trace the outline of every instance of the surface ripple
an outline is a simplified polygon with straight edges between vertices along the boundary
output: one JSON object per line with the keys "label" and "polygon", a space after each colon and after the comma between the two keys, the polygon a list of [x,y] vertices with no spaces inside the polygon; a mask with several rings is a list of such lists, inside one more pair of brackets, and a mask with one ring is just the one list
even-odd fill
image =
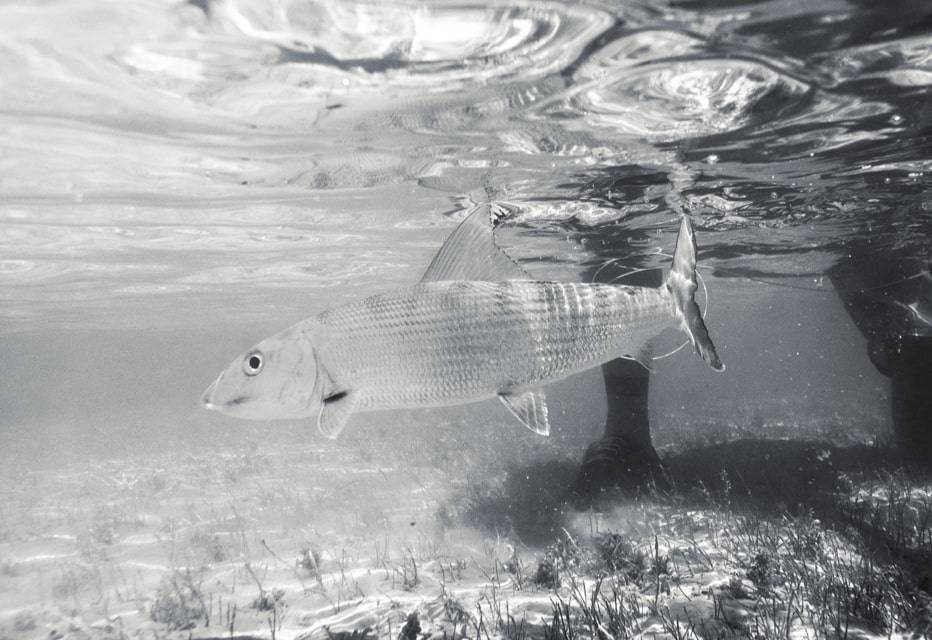
{"label": "surface ripple", "polygon": [[709,52],[703,40],[687,34],[665,31],[641,31],[617,40],[598,52],[578,68],[573,76],[577,83],[558,99],[549,101],[541,110],[547,116],[576,116],[584,119],[587,126],[610,130],[614,133],[657,141],[674,140],[724,133],[776,119],[800,104],[812,91],[808,84],[770,66],[752,59],[736,57],[720,58]]}
{"label": "surface ripple", "polygon": [[367,2],[344,3],[283,1],[272,3],[223,2],[215,20],[234,28],[250,39],[279,47],[279,65],[308,64],[335,69],[350,74],[354,82],[394,88],[411,85],[448,90],[461,83],[473,85],[504,77],[523,79],[543,76],[563,69],[592,40],[612,23],[611,16],[599,10],[551,2],[522,3],[466,2],[461,3]]}

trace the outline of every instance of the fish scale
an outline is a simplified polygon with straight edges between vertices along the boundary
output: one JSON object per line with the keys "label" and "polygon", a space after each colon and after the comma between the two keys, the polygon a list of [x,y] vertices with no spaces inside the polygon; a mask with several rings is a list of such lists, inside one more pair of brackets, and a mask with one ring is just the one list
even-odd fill
{"label": "fish scale", "polygon": [[452,281],[425,283],[388,294],[379,295],[322,313],[315,321],[327,329],[329,339],[325,356],[339,382],[359,392],[359,409],[455,404],[537,386],[621,355],[633,355],[656,331],[658,323],[669,324],[674,318],[673,300],[664,290],[613,285],[525,281],[495,282]]}

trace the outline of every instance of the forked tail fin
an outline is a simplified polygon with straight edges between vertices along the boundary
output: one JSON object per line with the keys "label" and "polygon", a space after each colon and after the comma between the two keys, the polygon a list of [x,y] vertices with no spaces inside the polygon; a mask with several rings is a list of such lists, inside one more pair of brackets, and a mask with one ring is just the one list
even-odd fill
{"label": "forked tail fin", "polygon": [[715,370],[722,371],[726,368],[721,361],[712,342],[695,298],[695,293],[698,287],[696,277],[696,241],[688,216],[683,216],[676,245],[672,266],[664,285],[671,294],[675,302],[676,314],[680,326],[687,334],[697,353]]}

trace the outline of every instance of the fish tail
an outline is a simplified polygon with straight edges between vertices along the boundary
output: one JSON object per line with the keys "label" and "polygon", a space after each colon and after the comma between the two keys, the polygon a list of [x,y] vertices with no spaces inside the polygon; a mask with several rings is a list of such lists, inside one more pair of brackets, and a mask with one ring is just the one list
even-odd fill
{"label": "fish tail", "polygon": [[683,216],[676,245],[672,266],[663,286],[669,291],[675,304],[675,314],[680,327],[685,331],[696,351],[714,370],[722,371],[726,368],[721,361],[712,342],[695,298],[695,293],[698,287],[696,277],[696,244],[694,232],[687,216]]}

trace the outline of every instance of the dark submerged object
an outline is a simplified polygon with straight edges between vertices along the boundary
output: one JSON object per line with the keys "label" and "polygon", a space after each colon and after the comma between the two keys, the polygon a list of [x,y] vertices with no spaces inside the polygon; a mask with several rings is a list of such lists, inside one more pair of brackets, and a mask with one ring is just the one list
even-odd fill
{"label": "dark submerged object", "polygon": [[913,464],[932,468],[932,324],[932,264],[915,259],[903,258],[888,249],[875,248],[870,241],[862,241],[852,247],[848,256],[829,271],[829,275],[850,316],[867,341],[868,354],[877,369],[891,379],[891,411],[897,445],[904,459]]}
{"label": "dark submerged object", "polygon": [[[605,429],[602,437],[587,448],[571,493],[574,501],[581,506],[595,498],[608,487],[615,486],[635,492],[650,485],[666,485],[666,478],[660,458],[655,449],[651,437],[648,407],[649,379],[650,371],[636,361],[619,358],[602,365],[602,372],[605,385],[607,412]],[[637,272],[626,278],[626,282],[640,286],[658,286],[662,279],[661,271],[654,270]]]}

